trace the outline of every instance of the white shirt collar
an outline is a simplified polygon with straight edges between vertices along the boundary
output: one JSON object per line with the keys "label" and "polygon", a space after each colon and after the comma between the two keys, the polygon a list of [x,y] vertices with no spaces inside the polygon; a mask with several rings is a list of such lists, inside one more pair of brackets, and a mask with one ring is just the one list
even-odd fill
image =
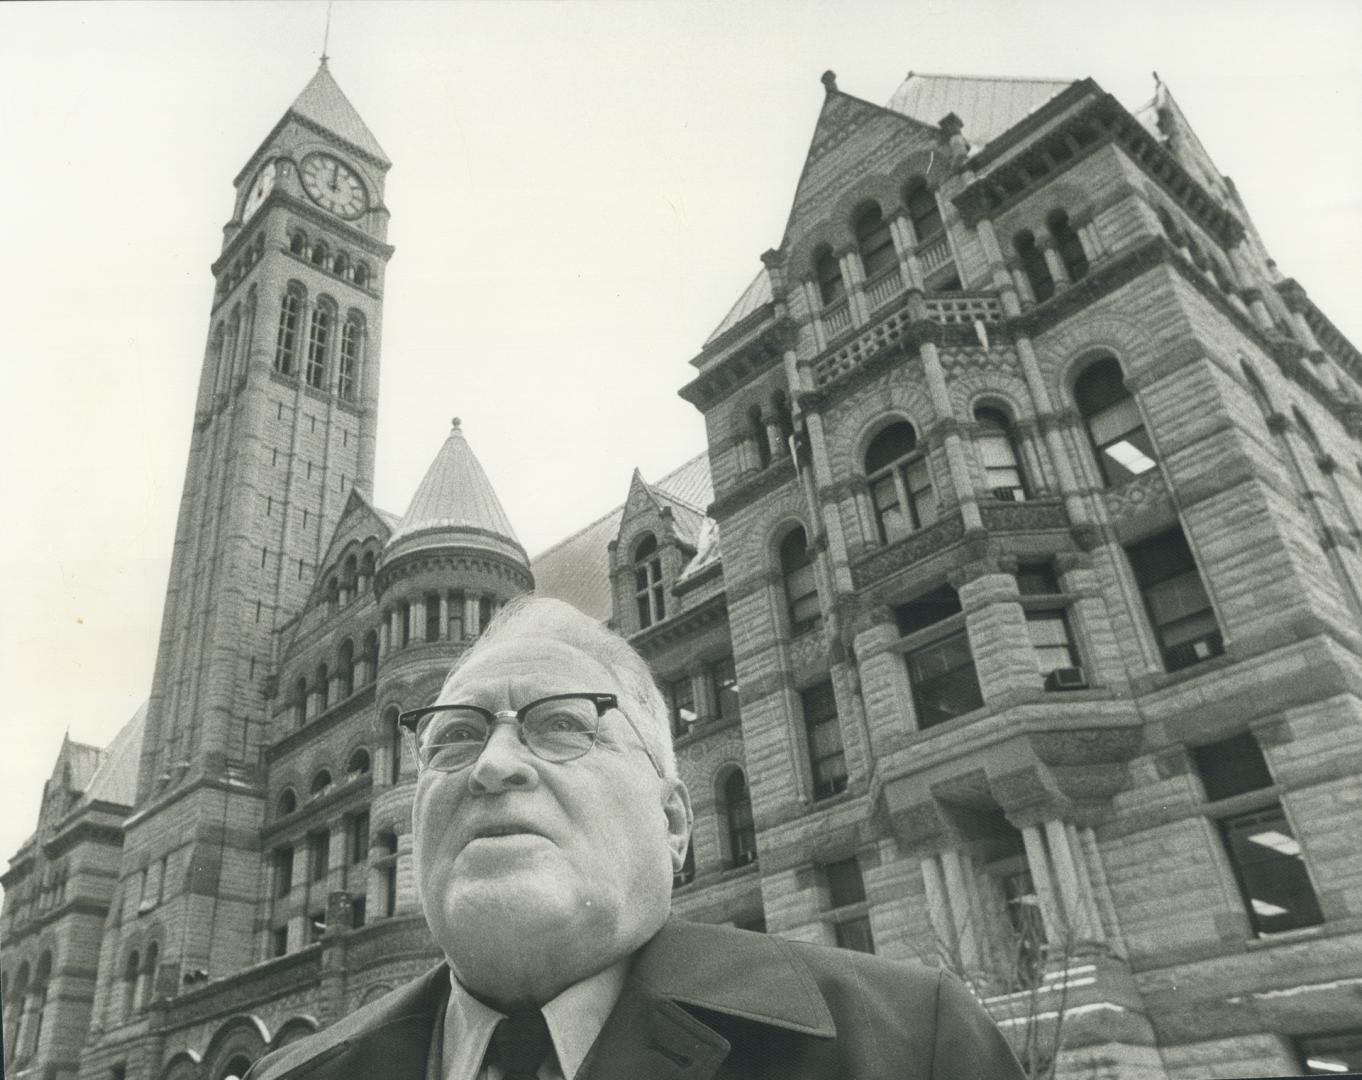
{"label": "white shirt collar", "polygon": [[[603,1027],[621,992],[631,958],[627,956],[613,965],[569,987],[542,1007],[562,1075],[567,1080],[572,1080]],[[458,981],[450,970],[451,991],[445,1013],[440,1052],[443,1080],[477,1080],[494,1028],[505,1015],[474,998]]]}

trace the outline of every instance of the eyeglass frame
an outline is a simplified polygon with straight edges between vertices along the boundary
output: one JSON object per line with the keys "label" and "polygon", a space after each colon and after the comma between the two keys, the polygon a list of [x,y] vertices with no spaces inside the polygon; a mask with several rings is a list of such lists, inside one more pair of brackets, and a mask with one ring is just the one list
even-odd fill
{"label": "eyeglass frame", "polygon": [[[476,765],[498,724],[515,721],[518,738],[535,759],[550,764],[564,764],[585,757],[596,744],[599,727],[592,729],[591,743],[581,755],[558,762],[542,757],[530,746],[525,734],[524,719],[530,710],[549,701],[572,699],[589,699],[596,708],[598,721],[610,710],[618,711],[625,719],[660,778],[666,779],[664,771],[635,722],[619,705],[618,696],[612,693],[580,692],[564,692],[539,697],[515,710],[491,710],[475,705],[456,703],[438,704],[398,713],[397,721],[399,726],[406,731],[411,740],[418,769],[430,768],[442,773],[455,774]],[[478,752],[468,764],[455,769],[441,769],[422,761],[417,738],[418,723],[425,717],[455,710],[471,711],[484,717],[489,725],[487,736]]]}

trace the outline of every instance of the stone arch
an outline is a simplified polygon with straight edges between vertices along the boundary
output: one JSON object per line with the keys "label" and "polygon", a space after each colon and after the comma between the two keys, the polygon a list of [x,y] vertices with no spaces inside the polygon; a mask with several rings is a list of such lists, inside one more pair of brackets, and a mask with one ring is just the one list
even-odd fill
{"label": "stone arch", "polygon": [[170,1056],[160,1073],[158,1080],[199,1080],[202,1058],[199,1053],[191,1049],[183,1049]]}
{"label": "stone arch", "polygon": [[253,1064],[265,1053],[270,1043],[270,1032],[264,1021],[254,1014],[239,1014],[224,1021],[211,1038],[203,1056],[209,1080],[223,1080],[227,1075],[227,1066],[244,1057]]}
{"label": "stone arch", "polygon": [[1037,195],[1024,200],[1022,204],[1001,216],[995,223],[995,228],[1000,239],[1005,237],[1009,238],[1023,230],[1029,230],[1038,237],[1049,236],[1047,218],[1054,209],[1066,210],[1071,222],[1083,219],[1093,211],[1094,203],[1091,192],[1073,184],[1062,181],[1048,184]]}
{"label": "stone arch", "polygon": [[376,1001],[391,992],[391,985],[381,982],[365,989],[360,996],[358,1004],[362,1006]]}
{"label": "stone arch", "polygon": [[864,453],[871,439],[892,420],[892,414],[913,424],[915,430],[921,435],[935,415],[925,389],[914,381],[885,379],[846,408],[836,419],[837,430],[854,432],[853,438],[836,440],[836,445],[829,447],[830,466],[834,482],[861,476]]}
{"label": "stone arch", "polygon": [[945,155],[933,150],[922,149],[914,151],[905,156],[890,172],[888,177],[896,193],[896,206],[903,206],[903,192],[909,182],[917,177],[921,177],[925,182],[928,189],[934,193],[938,190],[940,181],[949,171],[949,164]]}
{"label": "stone arch", "polygon": [[835,213],[810,226],[791,248],[785,261],[792,281],[801,281],[814,278],[814,256],[818,249],[825,246],[836,256],[854,246],[854,236],[850,225],[849,209],[839,217]]}
{"label": "stone arch", "polygon": [[362,741],[351,745],[348,749],[345,756],[346,766],[346,779],[370,773],[372,769],[372,754],[366,742]]}
{"label": "stone arch", "polygon": [[835,202],[829,215],[831,220],[846,228],[854,244],[854,224],[858,216],[874,205],[878,207],[886,221],[894,216],[901,204],[891,175],[882,173],[859,176],[852,187],[844,192]]}
{"label": "stone arch", "polygon": [[1109,314],[1095,314],[1091,319],[1073,321],[1070,327],[1047,336],[1041,362],[1052,373],[1051,393],[1058,393],[1060,401],[1056,403],[1061,409],[1072,403],[1073,384],[1083,369],[1101,354],[1110,354],[1116,358],[1127,378],[1151,359],[1155,351],[1155,342],[1149,333],[1130,320]]}
{"label": "stone arch", "polygon": [[271,1051],[305,1038],[319,1030],[320,1025],[314,1017],[305,1014],[290,1018],[280,1025],[269,1045]]}
{"label": "stone arch", "polygon": [[969,371],[952,382],[951,395],[957,414],[973,419],[976,410],[980,407],[1000,409],[1014,424],[1034,415],[1025,381],[1009,372],[991,371]]}

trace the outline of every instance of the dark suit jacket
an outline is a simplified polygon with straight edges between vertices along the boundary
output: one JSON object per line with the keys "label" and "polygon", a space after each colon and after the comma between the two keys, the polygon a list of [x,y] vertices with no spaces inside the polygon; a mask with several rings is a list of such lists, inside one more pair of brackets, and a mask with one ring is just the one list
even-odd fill
{"label": "dark suit jacket", "polygon": [[[1021,1080],[1023,1075],[1012,1052],[990,1018],[959,981],[936,970],[740,930],[672,920],[638,954],[618,1000],[576,1080],[732,1080],[754,1078],[780,1080]],[[249,1080],[424,1080],[433,1024],[448,999],[448,967],[442,966],[310,1037],[265,1056],[251,1072]]]}

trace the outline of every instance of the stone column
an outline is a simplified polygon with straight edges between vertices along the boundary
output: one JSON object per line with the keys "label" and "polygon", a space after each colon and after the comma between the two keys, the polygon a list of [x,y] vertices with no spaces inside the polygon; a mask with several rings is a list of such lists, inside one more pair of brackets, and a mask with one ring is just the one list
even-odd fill
{"label": "stone column", "polygon": [[773,415],[767,418],[765,426],[772,462],[777,463],[787,458],[790,452],[777,418]]}
{"label": "stone column", "polygon": [[440,641],[444,641],[449,639],[449,611],[448,594],[442,592],[439,597],[438,632]]}
{"label": "stone column", "polygon": [[978,917],[979,908],[974,892],[972,878],[958,851],[950,848],[940,854],[944,875],[945,889],[953,919],[956,940],[960,954],[959,961],[964,974],[977,973],[984,969],[981,928]]}
{"label": "stone column", "polygon": [[400,607],[394,607],[390,613],[390,627],[389,634],[390,646],[394,651],[400,647],[403,639],[402,634],[402,613]]}
{"label": "stone column", "polygon": [[403,914],[419,910],[419,905],[416,894],[412,850],[412,833],[408,832],[397,837],[398,844],[396,882],[397,895],[395,909],[396,914]]}
{"label": "stone column", "polygon": [[426,619],[426,611],[424,598],[413,602],[409,608],[410,613],[409,639],[412,643],[425,641]]}
{"label": "stone column", "polygon": [[1048,237],[1037,239],[1037,245],[1040,249],[1055,285],[1057,292],[1071,284],[1067,271],[1054,246],[1053,240]]}
{"label": "stone column", "polygon": [[1091,922],[1091,905],[1084,896],[1073,856],[1069,846],[1065,823],[1058,818],[1048,820],[1044,825],[1047,842],[1064,908],[1069,917],[1074,942],[1094,940],[1095,934]]}
{"label": "stone column", "polygon": [[1078,849],[1082,854],[1088,871],[1106,935],[1118,954],[1124,956],[1127,952],[1094,830],[1090,827],[1085,826],[1077,829]]}
{"label": "stone column", "polygon": [[478,597],[470,593],[465,595],[464,604],[464,635],[465,639],[471,640],[477,637],[481,629],[479,621],[479,608]]}
{"label": "stone column", "polygon": [[1103,924],[1092,879],[1089,872],[1088,862],[1081,844],[1076,827],[1070,821],[1064,824],[1068,848],[1077,871],[1080,896],[1093,941],[1100,942],[1105,940]]}
{"label": "stone column", "polygon": [[934,932],[937,954],[942,963],[948,966],[951,961],[954,947],[953,926],[941,868],[937,855],[931,855],[921,860],[920,865],[928,909],[929,918]]}
{"label": "stone column", "polygon": [[938,420],[953,421],[947,426],[944,443],[951,480],[961,509],[966,530],[979,530],[983,528],[962,440],[955,425],[946,381],[936,345],[928,340],[919,346],[930,394]]}
{"label": "stone column", "polygon": [[390,647],[390,618],[384,617],[379,626],[379,657],[382,658],[388,654]]}
{"label": "stone column", "polygon": [[821,354],[827,346],[828,337],[822,318],[822,310],[821,295],[816,281],[809,279],[804,279],[799,285],[804,297],[806,305],[811,316],[811,325],[814,332],[815,342],[815,354]]}
{"label": "stone column", "polygon": [[1049,857],[1039,827],[1033,824],[1020,827],[1029,867],[1036,891],[1047,940],[1053,943],[1062,942],[1067,935],[1065,918],[1055,895]]}
{"label": "stone column", "polygon": [[889,223],[891,234],[899,261],[904,288],[922,290],[924,279],[920,261],[916,254],[916,241],[906,217],[901,214],[892,218]]}
{"label": "stone column", "polygon": [[868,305],[865,297],[864,284],[865,278],[859,252],[852,247],[839,256],[839,264],[846,289],[851,320],[854,327],[860,327],[868,321],[869,316]]}

